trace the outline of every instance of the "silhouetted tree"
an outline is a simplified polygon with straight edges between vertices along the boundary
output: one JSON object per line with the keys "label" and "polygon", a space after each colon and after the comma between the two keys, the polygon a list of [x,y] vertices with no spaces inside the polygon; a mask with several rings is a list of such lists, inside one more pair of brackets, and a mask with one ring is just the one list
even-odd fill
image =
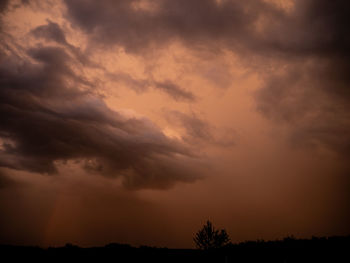
{"label": "silhouetted tree", "polygon": [[206,249],[219,248],[224,246],[228,244],[230,240],[230,239],[225,229],[217,230],[213,227],[212,223],[208,220],[206,224],[207,225],[204,225],[202,229],[197,232],[194,238],[194,241],[196,245],[199,249]]}

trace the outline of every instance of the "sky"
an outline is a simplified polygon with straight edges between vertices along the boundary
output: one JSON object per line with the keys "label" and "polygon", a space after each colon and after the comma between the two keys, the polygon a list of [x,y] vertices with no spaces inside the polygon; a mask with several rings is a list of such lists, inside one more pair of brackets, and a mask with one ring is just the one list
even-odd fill
{"label": "sky", "polygon": [[301,238],[350,234],[350,73],[349,0],[152,0],[0,0],[0,244],[59,246],[70,243],[82,246],[101,246],[112,242],[175,248],[192,248],[194,235],[208,219],[218,228],[225,228],[232,242],[261,239],[273,240],[292,235]]}

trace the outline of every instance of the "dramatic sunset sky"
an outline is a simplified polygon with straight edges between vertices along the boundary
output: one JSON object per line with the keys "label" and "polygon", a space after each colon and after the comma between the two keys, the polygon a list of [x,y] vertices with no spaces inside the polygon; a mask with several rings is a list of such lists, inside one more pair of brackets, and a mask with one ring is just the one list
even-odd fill
{"label": "dramatic sunset sky", "polygon": [[292,235],[299,238],[350,234],[350,47],[349,20],[350,0],[190,0],[0,0],[0,244],[55,246],[71,243],[83,246],[104,245],[111,242],[178,248],[194,248],[193,235],[209,218],[217,228],[225,228],[233,242],[261,239],[277,239]]}

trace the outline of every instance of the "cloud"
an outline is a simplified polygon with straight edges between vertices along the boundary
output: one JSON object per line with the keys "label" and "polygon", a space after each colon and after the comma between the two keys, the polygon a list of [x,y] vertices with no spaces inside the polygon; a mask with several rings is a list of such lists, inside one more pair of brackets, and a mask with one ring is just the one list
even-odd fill
{"label": "cloud", "polygon": [[[314,144],[321,145],[342,154],[347,152],[350,140],[348,119],[349,115],[349,37],[347,33],[347,10],[349,5],[346,1],[300,0],[294,2],[292,10],[287,12],[268,2],[259,0],[218,2],[213,0],[176,1],[166,0],[153,1],[152,5],[135,5],[136,1],[116,1],[106,0],[96,1],[66,0],[66,17],[72,24],[72,28],[78,28],[88,36],[90,49],[102,47],[119,47],[142,56],[148,49],[157,50],[174,41],[178,41],[191,51],[204,49],[217,53],[224,49],[235,52],[246,67],[254,66],[265,85],[256,94],[257,109],[265,116],[276,122],[288,124],[291,130],[291,139],[305,145]],[[13,140],[15,144],[9,145],[1,153],[1,166],[45,173],[55,173],[55,160],[84,159],[86,169],[98,171],[107,175],[123,176],[128,187],[164,187],[176,181],[193,181],[199,174],[191,164],[197,162],[189,150],[179,142],[169,139],[149,119],[127,118],[120,113],[109,109],[94,91],[94,84],[83,75],[77,73],[78,63],[77,49],[69,44],[63,30],[58,24],[48,20],[47,24],[38,27],[32,31],[33,35],[46,41],[56,42],[56,46],[44,44],[32,49],[24,50],[24,54],[9,54],[4,44],[1,51],[3,58],[0,66],[1,86],[1,136]],[[142,91],[152,87],[164,92],[176,100],[191,102],[196,101],[195,95],[171,80],[139,79],[118,72],[114,77],[118,81],[126,83],[132,88]],[[204,122],[194,117],[177,114],[174,118],[185,128],[188,135],[210,141],[213,136]],[[174,162],[183,164],[189,172],[176,171]]]}
{"label": "cloud", "polygon": [[209,124],[195,114],[193,112],[191,115],[181,112],[173,110],[171,111],[167,110],[169,111],[166,111],[166,117],[169,122],[170,123],[178,127],[182,127],[185,131],[186,136],[189,141],[191,141],[191,139],[195,139],[200,140],[209,141],[213,140],[213,136],[211,132],[211,128]]}
{"label": "cloud", "polygon": [[156,88],[163,91],[169,95],[171,97],[177,101],[195,101],[195,97],[193,93],[189,91],[182,89],[177,85],[176,84],[171,82],[172,81],[164,81],[162,82],[155,82],[154,84]]}
{"label": "cloud", "polygon": [[163,92],[173,99],[177,101],[184,101],[191,102],[195,101],[195,95],[191,92],[187,90],[183,89],[173,82],[169,80],[161,81],[157,81],[151,76],[147,79],[137,79],[126,73],[122,72],[113,72],[115,73],[108,72],[108,70],[93,62],[78,48],[74,46],[67,42],[64,31],[62,29],[58,24],[51,21],[47,19],[47,24],[39,26],[32,30],[31,29],[31,33],[34,37],[48,41],[53,41],[66,47],[78,61],[84,65],[89,66],[97,67],[104,70],[106,76],[112,81],[121,83],[125,84],[130,88],[138,92],[143,92],[147,91],[149,87],[153,87]]}
{"label": "cloud", "polygon": [[119,1],[105,0],[98,1],[66,0],[67,11],[66,18],[74,25],[84,31],[97,46],[119,45],[132,52],[142,51],[146,48],[158,48],[175,40],[182,41],[188,48],[212,48],[216,52],[221,48],[252,52],[256,54],[271,55],[300,55],[319,54],[328,55],[336,50],[340,53],[347,52],[348,37],[346,36],[347,28],[347,16],[346,11],[350,3],[340,0],[330,2],[325,0],[300,0],[294,1],[292,11],[286,12],[267,1],[256,0],[242,1],[234,0],[230,1],[200,0],[185,1],[158,0],[152,1],[153,9],[135,8],[135,4],[143,1],[131,1],[123,0]]}
{"label": "cloud", "polygon": [[196,96],[191,92],[187,90],[183,89],[173,82],[169,80],[163,81],[156,81],[153,77],[149,76],[149,78],[145,79],[138,79],[133,77],[129,74],[122,72],[118,72],[116,73],[107,73],[106,76],[114,82],[121,83],[127,85],[127,87],[132,89],[138,92],[143,92],[148,91],[149,87],[153,87],[163,92],[176,101],[193,102],[196,100]]}
{"label": "cloud", "polygon": [[[350,38],[347,32],[349,25],[347,11],[350,6],[350,2],[339,0],[334,1],[302,0],[293,1],[289,10],[283,10],[271,1],[252,0],[248,1],[223,1],[219,2],[212,0],[179,1],[163,0],[155,1],[153,9],[133,9],[133,1],[93,1],[83,2],[66,0],[67,16],[73,24],[82,29],[97,46],[120,46],[129,52],[141,53],[146,49],[155,49],[166,45],[175,40],[180,42],[190,50],[206,50],[217,53],[224,49],[230,50],[239,56],[244,65],[255,68],[265,83],[256,96],[257,108],[265,116],[271,119],[290,123],[291,136],[299,139],[301,144],[313,141],[339,153],[339,144],[350,145],[349,122],[344,120],[349,119],[350,81],[349,47]],[[181,92],[173,85],[159,85],[172,95],[191,98],[189,94]],[[335,133],[337,138],[343,138],[341,143],[332,139]]]}
{"label": "cloud", "polygon": [[65,34],[58,24],[48,20],[48,24],[46,25],[39,26],[32,30],[32,32],[36,37],[40,37],[45,39],[48,40],[52,40],[58,43],[66,45],[68,44],[66,39]]}
{"label": "cloud", "polygon": [[60,25],[47,19],[47,24],[42,25],[37,27],[30,31],[30,32],[36,39],[40,39],[44,40],[43,44],[44,46],[48,44],[48,42],[55,42],[63,47],[65,47],[65,51],[70,53],[78,61],[84,66],[97,68],[106,70],[100,65],[98,65],[90,59],[88,55],[81,50],[80,48],[73,45],[68,42],[66,38],[66,34]]}
{"label": "cloud", "polygon": [[[1,118],[0,131],[0,137],[14,143],[4,144],[0,152],[0,166],[15,169],[47,174],[53,174],[57,173],[55,162],[59,160],[79,160],[88,171],[110,176],[123,178],[125,186],[132,189],[145,188],[168,188],[178,181],[191,182],[202,176],[197,168],[198,161],[186,145],[166,137],[156,125],[146,118],[126,117],[120,113],[109,109],[100,97],[93,92],[93,83],[89,82],[84,75],[76,73],[79,66],[63,47],[47,46],[39,46],[35,48],[25,49],[25,57],[18,54],[11,54],[5,55],[0,64],[0,114]],[[6,46],[1,49],[4,54],[6,50]]]}
{"label": "cloud", "polygon": [[[345,29],[348,25],[347,16],[344,11],[349,8],[349,3],[345,1],[297,1],[295,6],[294,15],[288,19],[288,23],[280,25],[280,41],[275,46],[284,56],[278,64],[279,69],[264,75],[264,86],[257,94],[257,100],[258,110],[272,120],[289,125],[291,132],[291,141],[294,145],[311,146],[328,149],[344,156],[349,156],[350,142],[350,102],[350,94],[349,90],[350,82],[350,68],[348,47],[350,39]],[[284,27],[285,33],[281,33]]]}
{"label": "cloud", "polygon": [[270,12],[271,8],[262,1],[252,0],[243,2],[239,1],[225,1],[219,5],[216,1],[212,0],[177,1],[165,0],[153,1],[153,10],[145,9],[135,8],[134,3],[139,1],[112,1],[108,0],[100,1],[73,1],[67,0],[65,2],[67,6],[67,16],[69,20],[80,28],[98,45],[106,46],[111,45],[118,45],[124,47],[127,51],[136,52],[143,50],[150,47],[156,47],[167,44],[171,41],[175,40],[179,40],[191,45],[206,45],[209,43],[218,43],[224,41],[231,45],[236,44],[236,38],[241,39],[246,38],[246,33],[250,27],[256,20],[256,16],[265,11]]}
{"label": "cloud", "polygon": [[183,134],[182,139],[188,143],[202,146],[208,144],[223,147],[227,147],[235,145],[236,141],[236,135],[235,131],[231,130],[223,129],[218,129],[207,121],[197,115],[193,112],[189,114],[174,110],[168,110],[164,109],[165,117],[170,125],[176,129],[182,129]]}

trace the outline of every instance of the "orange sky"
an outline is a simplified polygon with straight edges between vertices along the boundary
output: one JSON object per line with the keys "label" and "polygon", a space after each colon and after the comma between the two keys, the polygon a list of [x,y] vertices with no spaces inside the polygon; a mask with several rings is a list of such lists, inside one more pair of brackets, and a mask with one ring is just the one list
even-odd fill
{"label": "orange sky", "polygon": [[194,247],[192,236],[208,218],[215,226],[226,229],[234,243],[246,240],[282,238],[289,235],[300,237],[339,235],[349,234],[349,166],[347,162],[350,148],[349,87],[348,37],[345,24],[344,3],[312,0],[278,1],[251,0],[247,1],[212,0],[102,1],[23,1],[5,1],[0,6],[0,80],[1,85],[0,98],[0,200],[0,243],[40,245],[45,246],[72,243],[83,246],[104,245],[111,242],[170,247]]}

